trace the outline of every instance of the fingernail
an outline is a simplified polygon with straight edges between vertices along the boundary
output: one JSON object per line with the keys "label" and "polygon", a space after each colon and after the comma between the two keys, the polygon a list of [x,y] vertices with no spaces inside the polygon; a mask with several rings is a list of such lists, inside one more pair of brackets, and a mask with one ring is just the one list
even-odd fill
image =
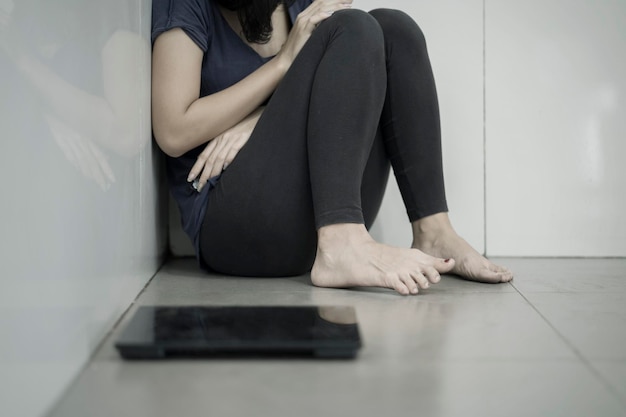
{"label": "fingernail", "polygon": [[443,261],[446,263],[449,263],[451,260],[451,258],[449,258]]}

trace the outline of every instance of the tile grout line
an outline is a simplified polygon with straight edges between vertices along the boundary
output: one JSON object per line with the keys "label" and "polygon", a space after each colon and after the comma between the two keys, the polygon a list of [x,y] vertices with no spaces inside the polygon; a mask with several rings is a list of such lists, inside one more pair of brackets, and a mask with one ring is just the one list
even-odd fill
{"label": "tile grout line", "polygon": [[47,416],[51,415],[59,406],[61,402],[67,395],[71,388],[76,384],[80,377],[89,367],[93,363],[97,353],[101,350],[105,343],[113,333],[115,329],[119,326],[124,317],[128,314],[129,310],[135,305],[138,299],[145,291],[162,269],[166,261],[163,261],[152,276],[148,280],[127,308],[122,313],[109,330],[104,335],[100,341],[95,347],[86,362],[67,385],[61,394],[47,410],[44,415]]}
{"label": "tile grout line", "polygon": [[515,290],[541,318],[555,333],[574,353],[579,360],[601,383],[618,401],[622,406],[626,407],[626,400],[623,399],[619,391],[614,387],[612,383],[605,378],[581,352],[551,323],[548,319],[513,283],[509,283]]}
{"label": "tile grout line", "polygon": [[132,308],[132,307],[136,305],[137,301],[144,293],[148,287],[153,281],[155,278],[161,271],[166,262],[164,261],[146,283],[131,302],[127,308],[123,311],[119,318],[115,321],[113,325],[98,344],[90,356],[88,363],[91,363],[97,354],[109,338],[118,327],[123,320]]}
{"label": "tile grout line", "polygon": [[482,16],[483,20],[482,24],[483,38],[483,94],[483,206],[483,230],[484,252],[486,256],[488,255],[487,232],[487,221],[488,223],[487,214],[487,107],[486,103],[487,99],[486,95],[487,93],[486,87],[487,79],[486,58],[487,54],[486,49],[486,0],[483,0],[483,5]]}

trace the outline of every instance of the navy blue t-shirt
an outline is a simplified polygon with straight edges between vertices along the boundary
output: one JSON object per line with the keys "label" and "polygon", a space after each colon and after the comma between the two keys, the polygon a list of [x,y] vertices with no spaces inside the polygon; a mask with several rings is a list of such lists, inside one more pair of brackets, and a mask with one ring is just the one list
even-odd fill
{"label": "navy blue t-shirt", "polygon": [[[222,15],[216,2],[212,0],[153,0],[152,21],[152,43],[162,33],[175,28],[181,28],[204,52],[201,74],[200,98],[220,91],[238,82],[271,59],[262,57],[241,39],[234,31]],[[199,259],[199,233],[205,213],[210,191],[216,184],[220,177],[212,178],[199,194],[186,179],[199,154],[206,145],[202,145],[177,158],[167,157],[167,173],[170,190],[180,209],[183,228],[193,242]],[[313,0],[295,0],[288,10],[292,24],[298,14],[311,4]]]}

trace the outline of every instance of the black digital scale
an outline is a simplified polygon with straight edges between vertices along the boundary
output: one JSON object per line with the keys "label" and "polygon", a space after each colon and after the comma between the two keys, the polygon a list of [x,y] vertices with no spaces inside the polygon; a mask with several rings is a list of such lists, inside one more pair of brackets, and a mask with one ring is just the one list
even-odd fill
{"label": "black digital scale", "polygon": [[125,359],[147,359],[229,356],[303,356],[323,358],[354,358],[361,344],[354,307],[342,306],[247,306],[243,307],[187,306],[140,306],[114,345]]}

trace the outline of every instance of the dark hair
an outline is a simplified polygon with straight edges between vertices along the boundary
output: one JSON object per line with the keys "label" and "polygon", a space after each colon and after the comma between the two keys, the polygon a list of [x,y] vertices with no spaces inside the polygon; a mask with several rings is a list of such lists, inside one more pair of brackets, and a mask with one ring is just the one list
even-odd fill
{"label": "dark hair", "polygon": [[273,30],[271,18],[273,13],[281,2],[287,8],[296,0],[215,0],[223,7],[232,11],[237,11],[239,20],[242,26],[243,34],[248,42],[253,43],[266,43],[270,40]]}

